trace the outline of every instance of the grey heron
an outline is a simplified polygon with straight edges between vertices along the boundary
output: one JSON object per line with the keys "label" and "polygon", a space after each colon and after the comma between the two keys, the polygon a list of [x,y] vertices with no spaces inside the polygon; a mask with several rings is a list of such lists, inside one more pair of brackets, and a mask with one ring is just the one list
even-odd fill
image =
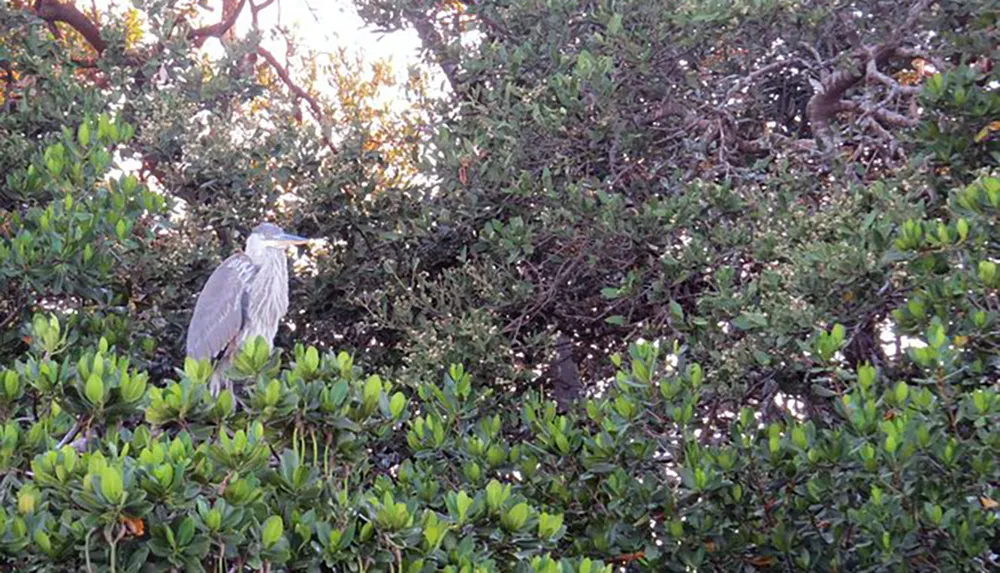
{"label": "grey heron", "polygon": [[218,396],[224,379],[226,387],[231,389],[231,381],[225,379],[224,373],[244,342],[262,336],[271,346],[281,321],[289,306],[286,248],[291,245],[307,243],[310,239],[287,233],[280,227],[271,223],[261,223],[254,228],[247,240],[245,251],[232,254],[209,277],[198,297],[187,332],[186,352],[189,357],[216,361],[210,385],[212,396]]}

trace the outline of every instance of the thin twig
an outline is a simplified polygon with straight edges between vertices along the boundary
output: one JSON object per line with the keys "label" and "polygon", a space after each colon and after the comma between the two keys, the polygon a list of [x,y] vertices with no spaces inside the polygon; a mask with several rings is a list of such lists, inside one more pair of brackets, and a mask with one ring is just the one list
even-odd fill
{"label": "thin twig", "polygon": [[82,426],[81,420],[77,419],[74,424],[69,431],[61,440],[57,445],[55,449],[60,449],[68,443],[77,435],[80,430]]}

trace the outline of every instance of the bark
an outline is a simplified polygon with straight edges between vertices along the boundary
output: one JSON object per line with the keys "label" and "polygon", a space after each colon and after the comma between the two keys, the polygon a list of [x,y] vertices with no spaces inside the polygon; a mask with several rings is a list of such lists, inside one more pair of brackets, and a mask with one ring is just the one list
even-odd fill
{"label": "bark", "polygon": [[103,39],[97,26],[82,12],[70,2],[61,2],[57,0],[37,0],[34,7],[37,15],[50,24],[65,23],[81,34],[88,43],[98,54],[102,54],[107,47],[107,43]]}
{"label": "bark", "polygon": [[858,56],[850,69],[838,71],[823,80],[807,104],[806,111],[817,146],[822,152],[831,153],[836,147],[832,123],[836,115],[843,111],[852,109],[851,104],[843,99],[847,92],[868,75],[868,71],[872,64],[877,68],[883,68],[890,60],[907,54],[900,47],[902,37],[914,27],[919,17],[935,0],[918,0],[909,8],[905,22],[896,29],[891,39],[885,43],[864,51]]}

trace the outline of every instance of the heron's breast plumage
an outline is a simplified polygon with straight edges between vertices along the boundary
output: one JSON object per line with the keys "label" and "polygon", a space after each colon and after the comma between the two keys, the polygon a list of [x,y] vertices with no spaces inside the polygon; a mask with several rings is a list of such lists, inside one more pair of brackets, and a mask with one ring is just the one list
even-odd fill
{"label": "heron's breast plumage", "polygon": [[249,285],[245,321],[245,325],[241,332],[241,343],[262,335],[271,347],[281,320],[286,313],[289,305],[287,264],[284,252],[275,249],[255,261],[261,268]]}

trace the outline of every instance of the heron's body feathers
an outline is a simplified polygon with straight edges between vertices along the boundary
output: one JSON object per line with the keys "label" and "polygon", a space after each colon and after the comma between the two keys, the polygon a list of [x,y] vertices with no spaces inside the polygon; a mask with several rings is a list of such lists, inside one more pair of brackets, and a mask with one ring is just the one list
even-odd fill
{"label": "heron's body feathers", "polygon": [[198,297],[187,334],[186,354],[195,359],[215,359],[237,338],[246,320],[246,309],[249,288],[260,269],[245,253],[238,253],[229,257],[212,273]]}

